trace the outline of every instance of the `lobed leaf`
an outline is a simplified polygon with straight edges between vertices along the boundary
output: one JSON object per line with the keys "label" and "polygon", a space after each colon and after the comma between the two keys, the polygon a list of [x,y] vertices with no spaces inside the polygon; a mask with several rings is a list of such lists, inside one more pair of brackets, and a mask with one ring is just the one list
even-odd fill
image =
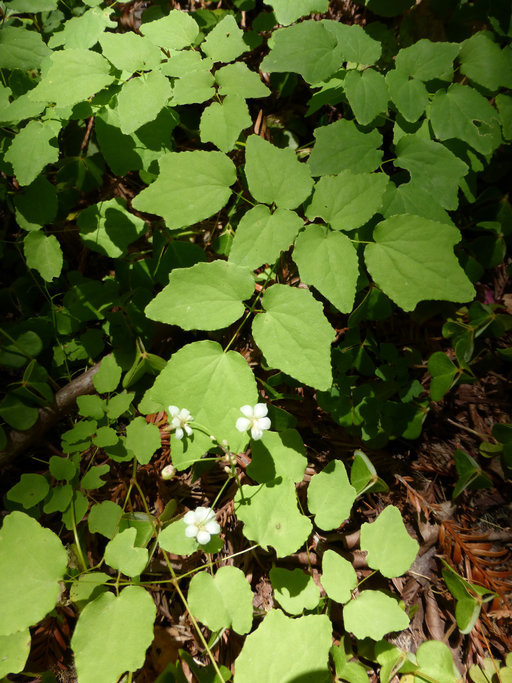
{"label": "lobed leaf", "polygon": [[380,164],[384,153],[378,149],[382,143],[382,136],[376,129],[368,133],[361,132],[353,121],[342,119],[334,123],[316,128],[314,134],[316,141],[308,162],[312,176],[332,175],[337,174],[344,170],[349,170],[355,173],[373,172]]}
{"label": "lobed leaf", "polygon": [[367,562],[370,567],[379,571],[386,577],[391,578],[400,576],[408,570],[417,556],[419,548],[417,541],[410,536],[405,527],[399,509],[392,505],[387,505],[373,523],[363,523],[361,527],[361,549],[367,551]]}
{"label": "lobed leaf", "polygon": [[409,626],[409,618],[396,600],[380,591],[370,590],[365,590],[356,598],[346,604],[343,610],[343,617],[346,630],[359,639],[370,638],[377,641],[384,637],[388,633],[394,631],[401,631]]}
{"label": "lobed leaf", "polygon": [[356,491],[349,481],[345,467],[341,461],[335,460],[329,463],[320,473],[313,475],[309,483],[307,495],[308,507],[315,517],[315,525],[324,530],[329,530],[337,528],[349,517],[351,509],[357,495]]}
{"label": "lobed leaf", "polygon": [[288,570],[276,567],[271,568],[269,574],[270,579],[274,593],[274,597],[284,610],[290,614],[297,615],[301,614],[305,610],[313,610],[318,604],[320,600],[320,590],[313,580],[313,577],[305,573],[300,569]]}

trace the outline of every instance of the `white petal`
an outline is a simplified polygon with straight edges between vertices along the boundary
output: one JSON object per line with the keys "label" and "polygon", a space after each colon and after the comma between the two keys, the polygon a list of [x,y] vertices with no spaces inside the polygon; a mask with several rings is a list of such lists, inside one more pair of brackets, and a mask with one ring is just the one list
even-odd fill
{"label": "white petal", "polygon": [[182,428],[181,427],[177,427],[175,431],[175,435],[176,439],[180,440],[183,438],[184,434],[184,432]]}
{"label": "white petal", "polygon": [[252,418],[253,416],[253,407],[249,405],[245,405],[240,408],[240,410],[244,416],[248,418]]}
{"label": "white petal", "polygon": [[262,403],[259,403],[254,406],[254,413],[253,411],[254,416],[258,418],[262,418],[266,416],[268,412],[268,409],[266,404]]}
{"label": "white petal", "polygon": [[177,428],[181,427],[181,422],[179,418],[180,417],[174,416],[171,421],[171,425],[173,428]]}
{"label": "white petal", "polygon": [[183,518],[186,524],[190,525],[191,524],[195,524],[196,521],[195,512],[194,510],[190,510],[185,514]]}
{"label": "white petal", "polygon": [[172,418],[178,415],[179,413],[180,412],[178,407],[173,405],[171,405],[168,407],[168,411]]}
{"label": "white petal", "polygon": [[251,429],[251,436],[253,440],[259,440],[262,438],[263,432],[256,423]]}
{"label": "white petal", "polygon": [[185,424],[184,423],[183,427],[185,431],[188,436],[192,436],[193,432],[192,428],[189,425]]}
{"label": "white petal", "polygon": [[195,511],[195,519],[197,524],[201,524],[208,520],[211,515],[212,512],[210,508],[202,507],[198,507]]}
{"label": "white petal", "polygon": [[200,533],[199,529],[196,525],[192,524],[186,527],[185,532],[186,537],[192,538],[198,536],[199,532]]}
{"label": "white petal", "polygon": [[258,425],[261,430],[269,430],[271,427],[271,422],[269,418],[267,417],[263,417],[258,419]]}
{"label": "white petal", "polygon": [[200,545],[204,545],[207,544],[210,540],[211,536],[208,532],[204,530],[200,530],[197,535],[197,540]]}
{"label": "white petal", "polygon": [[251,420],[250,420],[245,417],[241,417],[237,419],[236,424],[236,429],[241,432],[243,432],[247,431],[247,430],[251,424]]}
{"label": "white petal", "polygon": [[213,521],[209,521],[205,524],[203,525],[205,530],[212,535],[217,534],[220,532],[221,528],[219,524],[214,519]]}

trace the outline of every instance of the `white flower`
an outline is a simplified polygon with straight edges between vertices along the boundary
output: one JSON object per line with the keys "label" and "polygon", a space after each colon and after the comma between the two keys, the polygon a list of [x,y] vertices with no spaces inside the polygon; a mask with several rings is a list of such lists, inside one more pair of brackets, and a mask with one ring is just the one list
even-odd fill
{"label": "white flower", "polygon": [[163,480],[169,480],[173,478],[176,473],[176,467],[175,467],[171,464],[168,465],[162,469],[160,475]]}
{"label": "white flower", "polygon": [[193,432],[188,423],[194,420],[193,418],[188,410],[184,408],[180,410],[177,406],[169,405],[168,411],[172,419],[171,422],[171,427],[175,429],[175,435],[178,440],[182,439],[185,433],[189,436],[191,436]]}
{"label": "white flower", "polygon": [[245,405],[240,408],[241,411],[245,417],[238,418],[236,425],[236,429],[241,432],[247,431],[250,427],[251,433],[252,440],[257,440],[261,439],[265,430],[269,430],[271,426],[271,420],[267,417],[268,410],[266,405],[262,403],[258,403],[253,407],[249,405]]}
{"label": "white flower", "polygon": [[218,534],[221,530],[220,526],[215,519],[215,513],[211,508],[199,507],[194,510],[187,512],[183,518],[187,526],[185,531],[185,535],[190,538],[196,538],[199,544],[204,545],[210,541],[212,535]]}

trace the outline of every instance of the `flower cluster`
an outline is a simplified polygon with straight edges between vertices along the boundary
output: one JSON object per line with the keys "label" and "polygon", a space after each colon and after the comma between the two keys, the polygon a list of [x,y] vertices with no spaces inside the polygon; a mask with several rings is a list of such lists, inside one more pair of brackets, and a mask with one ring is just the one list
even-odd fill
{"label": "flower cluster", "polygon": [[172,419],[170,426],[175,429],[175,435],[178,440],[181,440],[186,433],[190,437],[193,432],[188,423],[194,420],[193,418],[188,410],[184,408],[180,410],[177,406],[169,405],[168,411]]}
{"label": "flower cluster", "polygon": [[187,526],[185,531],[185,535],[190,538],[196,538],[199,545],[206,545],[210,540],[212,535],[218,534],[221,529],[215,518],[215,513],[211,508],[199,507],[194,510],[187,512],[184,517],[184,521]]}
{"label": "flower cluster", "polygon": [[262,403],[258,403],[253,407],[249,405],[243,405],[240,409],[244,417],[239,417],[236,423],[236,429],[241,432],[245,432],[250,428],[252,440],[257,440],[261,439],[265,430],[269,430],[271,426],[271,420],[267,417],[268,409],[266,405]]}

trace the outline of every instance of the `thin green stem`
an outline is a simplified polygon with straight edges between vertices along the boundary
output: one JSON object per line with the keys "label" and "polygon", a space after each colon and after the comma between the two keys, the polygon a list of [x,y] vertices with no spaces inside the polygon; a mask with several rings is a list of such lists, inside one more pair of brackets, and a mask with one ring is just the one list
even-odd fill
{"label": "thin green stem", "polygon": [[76,523],[75,512],[74,500],[72,499],[70,507],[73,534],[78,558],[84,572],[88,572],[89,569],[84,556],[83,553],[78,535],[77,527]]}
{"label": "thin green stem", "polygon": [[240,324],[224,350],[224,353],[228,353],[227,352],[233,343],[247,320],[254,311],[258,302],[262,295],[265,291],[266,286],[270,279],[273,274],[273,269],[271,269],[267,276],[266,280],[253,303],[248,310],[244,316]]}

